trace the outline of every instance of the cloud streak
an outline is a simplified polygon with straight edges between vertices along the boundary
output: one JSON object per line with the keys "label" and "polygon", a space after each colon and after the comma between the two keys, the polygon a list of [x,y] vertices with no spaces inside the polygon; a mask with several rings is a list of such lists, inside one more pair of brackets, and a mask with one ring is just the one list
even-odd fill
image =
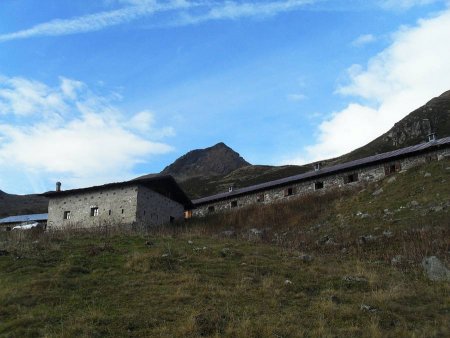
{"label": "cloud streak", "polygon": [[[142,0],[138,1],[125,1],[126,6],[115,10],[101,12],[68,19],[57,19],[44,23],[38,24],[30,28],[0,35],[0,42],[43,36],[59,36],[97,31],[129,22],[145,17],[149,17],[159,13],[178,11],[179,18],[169,24],[177,26],[197,24],[203,22],[213,20],[236,19],[244,17],[264,17],[276,15],[280,13],[299,9],[304,6],[322,0],[285,0],[262,2],[246,2],[226,1],[222,3],[211,1],[202,1],[174,0],[166,2]],[[196,13],[188,13],[191,9],[196,9]]]}

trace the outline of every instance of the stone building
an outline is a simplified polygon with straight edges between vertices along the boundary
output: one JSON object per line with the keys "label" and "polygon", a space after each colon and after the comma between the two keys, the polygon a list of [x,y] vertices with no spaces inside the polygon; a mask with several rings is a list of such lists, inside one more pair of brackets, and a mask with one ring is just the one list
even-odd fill
{"label": "stone building", "polygon": [[192,201],[195,208],[191,211],[192,216],[204,216],[208,214],[229,210],[255,204],[266,204],[279,201],[287,200],[308,194],[324,192],[333,189],[343,189],[366,183],[380,180],[387,176],[433,160],[437,160],[450,156],[450,137],[437,140],[431,137],[429,142],[345,163],[323,168],[319,164],[315,164],[315,170],[302,174],[239,189],[231,189],[227,192],[222,193]]}
{"label": "stone building", "polygon": [[172,176],[164,175],[143,178],[124,182],[108,184],[79,189],[67,190],[61,190],[59,181],[55,191],[42,194],[49,198],[48,217],[47,229],[75,227],[91,227],[109,225],[127,225],[131,227],[144,227],[164,224],[183,219],[185,209],[191,208],[191,202],[175,181]]}
{"label": "stone building", "polygon": [[3,230],[9,231],[15,226],[28,224],[33,223],[37,223],[40,227],[45,228],[47,224],[48,214],[44,213],[45,214],[35,214],[23,215],[11,216],[1,219],[0,220],[0,231]]}

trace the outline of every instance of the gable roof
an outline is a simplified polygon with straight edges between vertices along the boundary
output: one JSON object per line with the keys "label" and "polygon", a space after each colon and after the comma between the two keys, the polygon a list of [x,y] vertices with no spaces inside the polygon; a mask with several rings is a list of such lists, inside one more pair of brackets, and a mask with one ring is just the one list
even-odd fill
{"label": "gable roof", "polygon": [[28,221],[47,221],[48,217],[48,213],[44,213],[42,214],[37,214],[23,215],[11,216],[1,219],[0,220],[0,224],[11,223],[20,223]]}
{"label": "gable roof", "polygon": [[417,154],[428,152],[443,147],[450,147],[450,137],[446,137],[441,139],[412,146],[385,153],[379,154],[364,158],[324,168],[317,171],[313,171],[276,180],[234,190],[231,192],[226,192],[194,200],[192,202],[194,206],[198,206],[209,203],[243,195],[300,182],[306,180],[315,179],[345,171],[354,170],[376,164],[380,163],[387,162]]}
{"label": "gable roof", "polygon": [[41,194],[42,195],[49,198],[55,198],[75,194],[94,191],[98,191],[107,189],[140,185],[144,186],[181,204],[186,207],[191,207],[192,203],[191,201],[179,186],[171,175],[159,175],[148,175],[141,178],[134,179],[129,181],[110,183],[102,185],[76,189],[57,191],[52,191]]}

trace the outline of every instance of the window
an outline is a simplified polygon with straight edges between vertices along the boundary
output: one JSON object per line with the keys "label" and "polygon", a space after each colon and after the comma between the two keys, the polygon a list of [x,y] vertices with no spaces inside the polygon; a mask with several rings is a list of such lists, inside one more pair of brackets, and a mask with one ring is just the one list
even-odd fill
{"label": "window", "polygon": [[91,207],[91,217],[95,217],[99,215],[99,212],[98,207]]}
{"label": "window", "polygon": [[234,208],[238,206],[238,204],[237,200],[233,201],[231,203],[231,208]]}
{"label": "window", "polygon": [[193,214],[192,210],[188,210],[184,212],[184,217],[185,219],[189,219],[192,218]]}
{"label": "window", "polygon": [[109,209],[108,215],[111,215],[112,213],[111,209],[110,211]]}
{"label": "window", "polygon": [[344,183],[346,184],[356,182],[359,180],[358,175],[358,173],[353,173],[351,174],[350,174],[344,177]]}
{"label": "window", "polygon": [[393,163],[385,165],[385,176],[390,175],[401,170],[401,167],[400,162],[395,162],[397,163]]}
{"label": "window", "polygon": [[174,223],[175,219],[175,217],[171,216],[170,217],[170,223]]}
{"label": "window", "polygon": [[319,190],[324,188],[324,182],[322,181],[318,181],[320,182],[315,182],[314,184],[314,188],[315,190]]}
{"label": "window", "polygon": [[124,209],[121,209],[121,214],[124,214]]}
{"label": "window", "polygon": [[215,211],[215,207],[213,206],[209,206],[208,208],[208,212],[211,213]]}
{"label": "window", "polygon": [[70,211],[64,211],[63,218],[65,220],[69,220],[71,216],[71,215]]}
{"label": "window", "polygon": [[284,192],[285,197],[288,196],[290,196],[294,194],[294,189],[292,187],[288,187],[290,188],[285,189],[285,194]]}
{"label": "window", "polygon": [[262,194],[258,196],[257,197],[257,202],[264,202],[265,198],[265,196],[266,195]]}

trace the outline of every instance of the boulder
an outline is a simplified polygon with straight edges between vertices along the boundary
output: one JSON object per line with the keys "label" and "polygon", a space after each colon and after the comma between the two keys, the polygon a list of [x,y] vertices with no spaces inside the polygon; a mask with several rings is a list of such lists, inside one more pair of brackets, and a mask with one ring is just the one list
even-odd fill
{"label": "boulder", "polygon": [[450,281],[450,270],[446,268],[446,267],[436,256],[433,256],[429,257],[425,257],[422,261],[422,266],[426,273],[429,279],[433,281]]}

